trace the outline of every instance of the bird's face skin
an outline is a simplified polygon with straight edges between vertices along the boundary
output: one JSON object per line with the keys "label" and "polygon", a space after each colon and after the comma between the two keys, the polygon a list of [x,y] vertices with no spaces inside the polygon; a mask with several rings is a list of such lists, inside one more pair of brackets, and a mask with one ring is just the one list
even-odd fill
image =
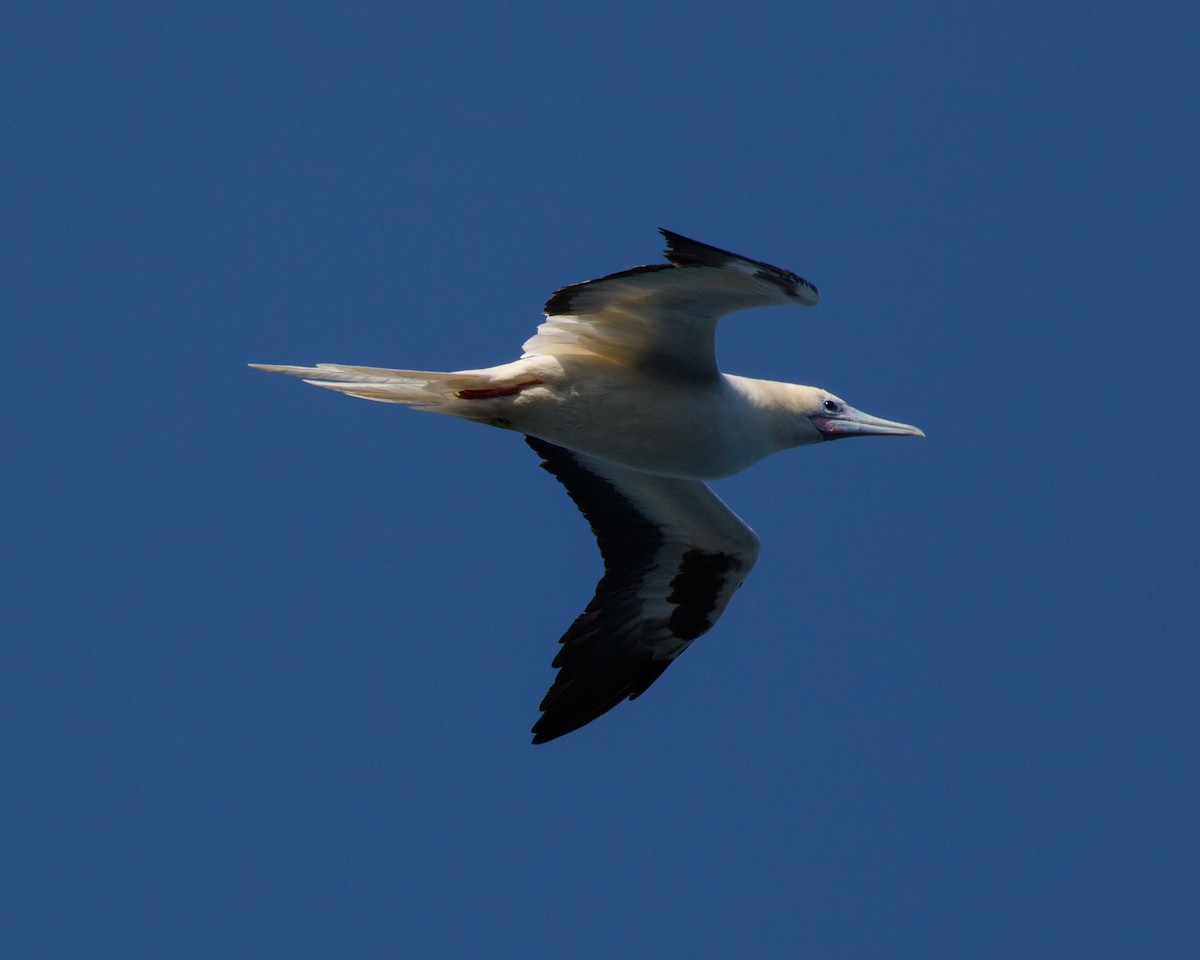
{"label": "bird's face skin", "polygon": [[829,440],[860,436],[925,436],[922,430],[912,425],[882,419],[855,409],[834,395],[826,393],[819,399],[815,412],[809,414],[809,421],[820,434],[823,440]]}

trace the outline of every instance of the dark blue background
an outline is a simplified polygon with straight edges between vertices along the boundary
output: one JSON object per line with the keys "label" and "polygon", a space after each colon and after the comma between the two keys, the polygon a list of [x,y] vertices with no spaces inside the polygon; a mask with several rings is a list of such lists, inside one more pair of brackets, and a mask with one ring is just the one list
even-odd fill
{"label": "dark blue background", "polygon": [[[1197,13],[1194,3],[690,3],[441,3],[434,12],[391,3],[18,4],[3,14],[3,439],[2,954],[10,958],[137,957],[1183,957],[1200,948],[1197,726],[1196,306],[1200,235]],[[658,225],[799,271],[823,290],[817,310],[768,309],[726,320],[719,345],[728,371],[823,385],[869,412],[922,425],[929,439],[841,444],[782,454],[716,489],[763,537],[761,563],[722,621],[642,699],[545,748],[527,743],[558,636],[590,596],[600,565],[584,521],[516,436],[345,398],[245,369],[246,361],[457,368],[512,360],[553,288],[659,257]]]}

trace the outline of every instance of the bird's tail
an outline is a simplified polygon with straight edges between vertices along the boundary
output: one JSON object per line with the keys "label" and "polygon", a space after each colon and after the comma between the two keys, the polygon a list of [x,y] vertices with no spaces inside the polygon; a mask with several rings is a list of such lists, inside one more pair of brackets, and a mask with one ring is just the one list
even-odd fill
{"label": "bird's tail", "polygon": [[356,397],[383,402],[408,404],[415,407],[436,410],[457,399],[460,391],[469,390],[479,379],[479,371],[440,372],[392,369],[324,363],[311,367],[265,364],[248,364],[254,368],[303,378],[307,383]]}
{"label": "bird's tail", "polygon": [[543,358],[523,358],[511,363],[482,369],[446,372],[405,370],[323,363],[310,367],[264,364],[249,364],[254,368],[303,378],[308,383],[356,397],[383,402],[407,404],[417,409],[500,425],[507,415],[501,416],[507,401],[526,390],[544,385],[556,372],[554,364]]}

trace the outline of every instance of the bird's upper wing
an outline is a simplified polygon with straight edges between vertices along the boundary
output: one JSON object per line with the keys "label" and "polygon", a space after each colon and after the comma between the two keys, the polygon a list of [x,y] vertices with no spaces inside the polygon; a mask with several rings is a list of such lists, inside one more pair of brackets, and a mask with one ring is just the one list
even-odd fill
{"label": "bird's upper wing", "polygon": [[668,245],[665,254],[669,263],[637,267],[557,290],[543,308],[547,318],[524,346],[524,356],[588,354],[688,377],[716,377],[717,369],[714,348],[716,323],[725,314],[753,307],[780,304],[815,305],[820,298],[814,286],[794,273],[662,230]]}
{"label": "bird's upper wing", "polygon": [[527,443],[544,459],[541,465],[561,482],[593,528],[604,562],[604,572],[592,600],[560,640],[562,647],[552,664],[560,672],[539,706],[543,714],[533,728],[534,743],[545,742],[583,726],[628,698],[638,697],[693,640],[712,626],[755,563],[760,545],[755,533],[701,482],[651,475],[610,464],[529,436]]}

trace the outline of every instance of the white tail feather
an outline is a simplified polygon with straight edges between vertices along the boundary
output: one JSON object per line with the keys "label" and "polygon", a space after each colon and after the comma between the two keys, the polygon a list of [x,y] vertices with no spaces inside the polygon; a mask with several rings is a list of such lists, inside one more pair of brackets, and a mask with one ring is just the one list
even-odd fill
{"label": "white tail feather", "polygon": [[[488,420],[495,414],[482,394],[531,381],[542,383],[528,359],[490,368],[449,372],[406,370],[324,363],[310,367],[268,364],[248,364],[253,368],[303,378],[307,383],[355,397],[382,402],[408,404],[418,409],[472,419]],[[477,392],[476,396],[464,396],[464,392]]]}

